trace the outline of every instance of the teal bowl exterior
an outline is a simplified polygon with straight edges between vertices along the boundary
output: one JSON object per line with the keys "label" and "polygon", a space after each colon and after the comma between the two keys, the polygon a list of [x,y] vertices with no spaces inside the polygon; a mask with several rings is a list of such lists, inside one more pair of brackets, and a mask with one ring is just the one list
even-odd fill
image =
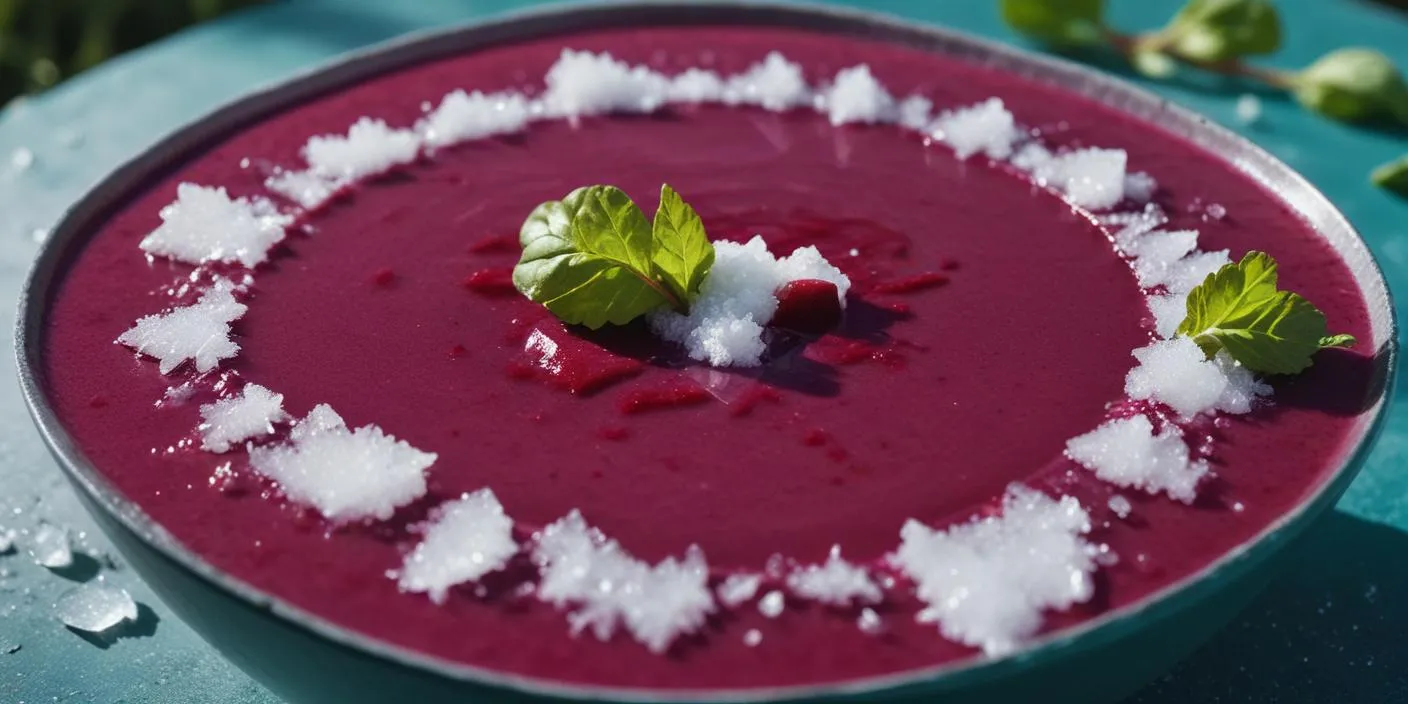
{"label": "teal bowl exterior", "polygon": [[[235,664],[293,704],[411,702],[617,701],[622,702],[902,701],[913,700],[993,704],[1044,701],[1096,704],[1118,701],[1180,660],[1230,620],[1274,576],[1290,545],[1334,505],[1362,463],[1380,427],[1395,368],[1396,322],[1384,278],[1362,240],[1326,198],[1281,162],[1235,134],[1141,90],[1085,68],[942,30],[852,11],[734,2],[677,3],[647,2],[561,8],[412,37],[360,53],[239,100],[182,129],[108,176],[65,214],[32,269],[21,300],[16,336],[21,388],[41,433],[87,508],[132,565],[174,611]],[[1358,418],[1350,450],[1300,504],[1258,535],[1195,574],[1139,602],[1042,638],[1010,656],[994,659],[982,657],[878,678],[776,689],[659,691],[581,686],[491,672],[442,660],[368,638],[296,608],[217,570],[186,548],[107,482],[60,425],[45,394],[41,358],[48,303],[67,263],[109,211],[152,175],[220,136],[306,98],[397,68],[481,47],[598,28],[700,23],[785,26],[896,42],[987,64],[1103,101],[1218,154],[1269,187],[1316,229],[1351,268],[1370,312],[1377,382],[1374,399]]]}

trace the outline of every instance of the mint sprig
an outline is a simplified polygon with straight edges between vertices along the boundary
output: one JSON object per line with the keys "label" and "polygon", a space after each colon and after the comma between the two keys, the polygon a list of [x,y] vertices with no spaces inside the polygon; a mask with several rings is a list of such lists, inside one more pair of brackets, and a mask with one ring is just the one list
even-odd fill
{"label": "mint sprig", "polygon": [[542,203],[531,212],[520,230],[521,257],[512,274],[515,287],[528,298],[545,306],[563,321],[596,329],[608,324],[624,324],[650,311],[667,306],[679,312],[687,312],[713,263],[714,253],[698,214],[667,185],[662,186],[661,204],[653,225],[623,191],[607,184],[577,188],[561,200]]}
{"label": "mint sprig", "polygon": [[668,185],[663,183],[658,208],[653,220],[652,231],[655,246],[653,260],[673,294],[680,300],[692,301],[698,296],[700,288],[714,261],[714,249],[707,237],[703,223],[697,212]]}
{"label": "mint sprig", "polygon": [[1276,51],[1280,47],[1281,33],[1280,21],[1274,5],[1268,0],[1192,0],[1177,13],[1165,30],[1155,35],[1158,44],[1165,46],[1173,54],[1195,62],[1216,62],[1232,60],[1247,56],[1267,54]]}
{"label": "mint sprig", "polygon": [[1295,374],[1310,366],[1314,352],[1326,347],[1348,347],[1356,342],[1351,335],[1327,335],[1326,320],[1322,312],[1299,294],[1277,289],[1278,274],[1276,261],[1265,252],[1251,251],[1239,262],[1226,265],[1209,276],[1189,293],[1186,316],[1176,331],[1193,339],[1210,358],[1224,348],[1231,357],[1252,371],[1269,374]]}

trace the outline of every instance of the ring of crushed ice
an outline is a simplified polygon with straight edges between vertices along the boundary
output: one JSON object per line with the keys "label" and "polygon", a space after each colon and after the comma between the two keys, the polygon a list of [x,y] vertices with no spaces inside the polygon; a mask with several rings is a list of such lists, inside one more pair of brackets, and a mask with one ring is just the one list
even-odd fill
{"label": "ring of crushed ice", "polygon": [[[162,224],[139,244],[147,256],[246,269],[242,284],[217,277],[196,303],[139,319],[117,342],[158,361],[162,375],[188,364],[203,375],[239,353],[229,325],[244,314],[253,273],[299,215],[315,210],[356,183],[413,163],[457,143],[523,131],[535,121],[620,113],[649,113],[673,104],[717,103],[772,111],[815,110],[835,125],[882,124],[917,132],[963,159],[984,158],[1022,172],[1103,227],[1144,291],[1153,321],[1150,344],[1132,352],[1136,362],[1126,377],[1126,397],[1100,426],[1067,442],[1065,455],[1108,484],[1191,504],[1209,468],[1203,452],[1190,451],[1185,428],[1194,417],[1247,413],[1270,389],[1224,355],[1209,361],[1190,339],[1175,335],[1188,291],[1229,260],[1228,251],[1199,252],[1196,231],[1163,231],[1164,216],[1151,199],[1158,185],[1147,173],[1129,171],[1125,151],[1107,147],[1052,152],[997,99],[938,111],[924,95],[892,96],[864,64],[846,68],[829,81],[811,86],[798,65],[776,52],[736,76],[693,67],[673,77],[602,54],[566,50],[547,73],[541,94],[452,91],[413,125],[395,126],[364,116],[344,134],[316,136],[307,141],[300,167],[276,168],[265,184],[269,197],[232,198],[221,187],[182,183],[175,201],[161,211]],[[825,563],[807,565],[776,557],[762,570],[713,575],[697,545],[653,565],[637,559],[575,511],[522,539],[489,487],[432,509],[402,567],[388,572],[402,590],[442,603],[454,587],[475,583],[521,554],[539,569],[535,597],[564,611],[572,632],[608,639],[621,630],[654,652],[665,652],[679,637],[699,630],[714,612],[754,605],[767,618],[783,618],[787,599],[811,600],[853,618],[866,634],[883,630],[874,606],[904,589],[928,605],[915,617],[948,638],[999,657],[1039,633],[1044,613],[1091,599],[1094,571],[1114,559],[1107,548],[1087,539],[1094,520],[1080,502],[1013,484],[1002,499],[1002,512],[944,528],[906,523],[895,550],[870,566],[848,562],[837,547]],[[277,484],[287,500],[311,506],[333,522],[384,520],[426,492],[426,475],[437,458],[370,425],[352,429],[326,404],[293,421],[275,391],[250,383],[201,409],[200,447],[215,454],[245,444],[253,470]],[[845,278],[809,247],[777,260],[758,239],[745,245],[719,242],[713,287],[691,318],[670,313],[651,321],[658,334],[685,345],[692,355],[716,365],[757,363],[757,333],[776,307],[773,289],[792,278],[831,277],[844,295]],[[1131,512],[1129,500],[1116,493],[1108,506],[1121,519]],[[750,628],[743,642],[756,647],[763,634]]]}

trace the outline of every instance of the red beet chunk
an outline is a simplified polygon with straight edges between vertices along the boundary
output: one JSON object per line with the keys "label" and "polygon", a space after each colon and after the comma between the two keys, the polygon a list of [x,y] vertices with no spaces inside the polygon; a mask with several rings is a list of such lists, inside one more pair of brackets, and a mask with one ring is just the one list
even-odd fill
{"label": "red beet chunk", "polygon": [[574,334],[559,321],[553,319],[542,321],[530,332],[524,345],[525,360],[536,376],[555,386],[576,394],[589,394],[640,372],[645,366],[641,361],[615,353]]}
{"label": "red beet chunk", "polygon": [[827,337],[812,343],[805,351],[806,356],[824,364],[836,366],[856,364],[876,359],[882,350],[879,346],[863,340],[854,340],[835,337]]}
{"label": "red beet chunk", "polygon": [[651,411],[682,407],[707,402],[712,398],[708,391],[697,385],[680,380],[650,387],[632,389],[623,395],[619,402],[619,408],[622,413],[628,415]]}
{"label": "red beet chunk", "polygon": [[518,233],[506,233],[485,236],[468,247],[470,253],[485,254],[501,253],[510,254],[516,254],[521,251]]}
{"label": "red beet chunk", "polygon": [[935,272],[925,272],[897,280],[879,283],[875,285],[873,290],[877,293],[889,293],[896,294],[911,293],[945,285],[949,280],[946,275]]}
{"label": "red beet chunk", "polygon": [[828,281],[816,279],[802,279],[789,282],[777,290],[779,305],[771,321],[772,326],[804,334],[820,335],[836,327],[841,322],[842,310],[836,285]]}
{"label": "red beet chunk", "polygon": [[610,425],[601,428],[598,433],[602,439],[612,441],[624,441],[629,435],[629,429],[624,426],[614,425]]}
{"label": "red beet chunk", "polygon": [[374,285],[382,287],[389,286],[395,281],[396,277],[394,271],[390,268],[380,268],[372,276],[371,280]]}
{"label": "red beet chunk", "polygon": [[499,297],[508,297],[517,296],[518,292],[513,282],[511,268],[488,268],[472,272],[463,282],[464,287],[481,295]]}

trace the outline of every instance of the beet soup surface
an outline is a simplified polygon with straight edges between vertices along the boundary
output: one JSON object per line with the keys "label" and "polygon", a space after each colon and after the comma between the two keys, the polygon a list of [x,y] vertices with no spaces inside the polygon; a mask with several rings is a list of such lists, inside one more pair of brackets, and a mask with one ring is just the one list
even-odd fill
{"label": "beet soup surface", "polygon": [[[715,573],[760,569],[772,554],[816,562],[836,543],[855,561],[871,565],[896,546],[906,518],[943,526],[993,506],[1013,481],[1079,498],[1096,523],[1089,540],[1110,545],[1121,561],[1101,570],[1095,599],[1045,621],[1049,631],[1138,600],[1246,541],[1319,485],[1370,392],[1369,357],[1358,350],[1327,352],[1301,377],[1275,381],[1274,407],[1212,426],[1216,477],[1193,506],[1105,485],[1061,456],[1065,440],[1094,428],[1121,393],[1132,350],[1148,342],[1148,315],[1135,279],[1099,227],[1017,175],[887,126],[830,126],[822,115],[712,106],[673,109],[658,115],[536,123],[523,135],[459,145],[368,183],[308,218],[255,274],[249,311],[234,327],[242,352],[220,368],[280,392],[294,417],[327,402],[354,426],[372,423],[439,458],[429,473],[430,493],[385,525],[329,527],[313,510],[285,504],[247,468],[244,451],[212,456],[193,444],[199,405],[216,397],[214,374],[185,403],[161,400],[189,371],[166,376],[113,341],[137,318],[166,308],[191,267],[146,259],[136,247],[183,181],[228,187],[232,195],[260,195],[267,164],[295,164],[308,136],[340,132],[364,114],[405,126],[450,89],[533,89],[564,47],[601,50],[672,73],[692,65],[737,72],[776,49],[803,65],[812,84],[863,61],[894,94],[919,92],[944,109],[996,96],[1051,143],[1125,148],[1132,170],[1154,175],[1172,228],[1197,228],[1202,250],[1267,250],[1280,262],[1283,285],[1314,300],[1337,330],[1370,340],[1365,306],[1345,265],[1283,203],[1210,154],[1102,106],[1005,74],[910,49],[783,29],[693,28],[601,32],[531,41],[413,67],[301,105],[236,134],[139,191],[92,239],[61,280],[44,339],[44,389],[87,459],[179,540],[219,568],[308,611],[379,639],[468,664],[554,680],[624,686],[711,688],[815,683],[910,670],[973,654],[912,617],[920,605],[906,596],[880,607],[886,631],[877,637],[856,628],[856,611],[796,604],[775,620],[748,606],[723,613],[661,657],[620,633],[608,642],[570,635],[562,612],[503,588],[457,589],[443,606],[399,589],[386,575],[415,541],[406,528],[438,501],[491,487],[525,534],[575,509],[638,557],[654,561],[698,543]],[[691,366],[631,328],[589,336],[583,380],[599,386],[578,395],[529,372],[522,342],[534,329],[566,334],[540,307],[521,298],[503,281],[517,258],[515,234],[531,207],[589,182],[620,185],[651,213],[662,181],[696,205],[712,236],[739,240],[760,232],[776,254],[813,243],[855,281],[843,328],[749,375]],[[1134,519],[1118,520],[1105,506],[1115,492],[1133,501]],[[236,477],[214,478],[216,467],[230,461]],[[743,642],[750,628],[764,635],[756,647]]]}

